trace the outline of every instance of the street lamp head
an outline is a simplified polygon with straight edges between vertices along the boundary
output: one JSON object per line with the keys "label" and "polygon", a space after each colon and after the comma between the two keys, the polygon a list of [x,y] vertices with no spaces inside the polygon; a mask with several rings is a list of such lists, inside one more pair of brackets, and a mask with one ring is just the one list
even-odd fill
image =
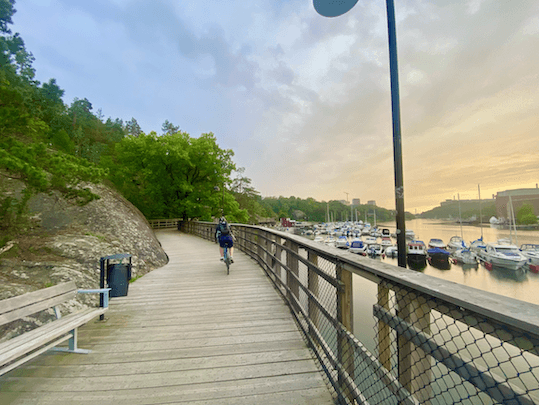
{"label": "street lamp head", "polygon": [[339,16],[347,12],[356,4],[358,0],[313,0],[313,4],[316,11],[321,15],[325,17],[334,17]]}

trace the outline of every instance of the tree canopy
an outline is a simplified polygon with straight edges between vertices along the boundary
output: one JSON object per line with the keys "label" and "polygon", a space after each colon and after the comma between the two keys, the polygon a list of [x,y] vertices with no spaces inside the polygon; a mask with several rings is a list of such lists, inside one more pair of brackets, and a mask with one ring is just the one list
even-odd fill
{"label": "tree canopy", "polygon": [[198,138],[193,138],[183,131],[172,132],[159,136],[154,132],[147,135],[142,133],[138,137],[130,136],[126,137],[116,144],[111,167],[111,179],[121,192],[131,201],[149,218],[197,218],[208,221],[224,212],[230,222],[246,222],[248,218],[246,211],[242,210],[231,194],[225,191],[230,185],[229,177],[235,166],[231,159],[233,155],[232,150],[220,149],[213,133],[203,134]]}

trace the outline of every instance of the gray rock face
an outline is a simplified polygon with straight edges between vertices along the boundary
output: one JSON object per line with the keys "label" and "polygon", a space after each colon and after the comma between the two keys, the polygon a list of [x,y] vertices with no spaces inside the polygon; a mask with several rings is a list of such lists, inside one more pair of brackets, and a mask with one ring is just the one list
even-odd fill
{"label": "gray rock face", "polygon": [[[100,258],[119,253],[132,254],[132,278],[138,277],[166,264],[168,259],[148,222],[140,211],[119,194],[110,188],[100,184],[87,184],[83,185],[102,198],[93,201],[82,207],[66,200],[58,193],[36,195],[29,201],[29,211],[35,227],[27,234],[19,236],[12,248],[0,254],[0,300],[67,281],[74,281],[79,288],[99,288]],[[25,322],[20,322],[0,328],[0,340],[8,338],[43,322],[53,314],[49,311]],[[62,308],[62,312],[69,312],[87,305],[96,305],[98,298],[96,294],[79,294],[79,298]]]}

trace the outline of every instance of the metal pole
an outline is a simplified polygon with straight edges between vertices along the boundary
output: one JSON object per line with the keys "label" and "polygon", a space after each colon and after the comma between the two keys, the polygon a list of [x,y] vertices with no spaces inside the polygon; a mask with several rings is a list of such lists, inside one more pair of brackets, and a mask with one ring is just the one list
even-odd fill
{"label": "metal pole", "polygon": [[388,21],[388,37],[389,43],[390,73],[391,93],[393,124],[393,140],[394,162],[395,191],[396,211],[397,240],[398,254],[398,265],[401,267],[406,267],[406,246],[405,223],[403,175],[401,135],[399,90],[398,73],[397,49],[395,15],[394,4],[393,0],[386,0]]}

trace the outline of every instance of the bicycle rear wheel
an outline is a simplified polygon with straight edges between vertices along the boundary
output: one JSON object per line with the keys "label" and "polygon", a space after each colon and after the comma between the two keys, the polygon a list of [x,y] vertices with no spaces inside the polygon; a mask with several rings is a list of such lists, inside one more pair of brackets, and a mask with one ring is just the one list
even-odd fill
{"label": "bicycle rear wheel", "polygon": [[224,260],[226,265],[227,271],[227,275],[229,275],[230,263],[230,258],[228,252],[228,248],[225,248],[224,253]]}

